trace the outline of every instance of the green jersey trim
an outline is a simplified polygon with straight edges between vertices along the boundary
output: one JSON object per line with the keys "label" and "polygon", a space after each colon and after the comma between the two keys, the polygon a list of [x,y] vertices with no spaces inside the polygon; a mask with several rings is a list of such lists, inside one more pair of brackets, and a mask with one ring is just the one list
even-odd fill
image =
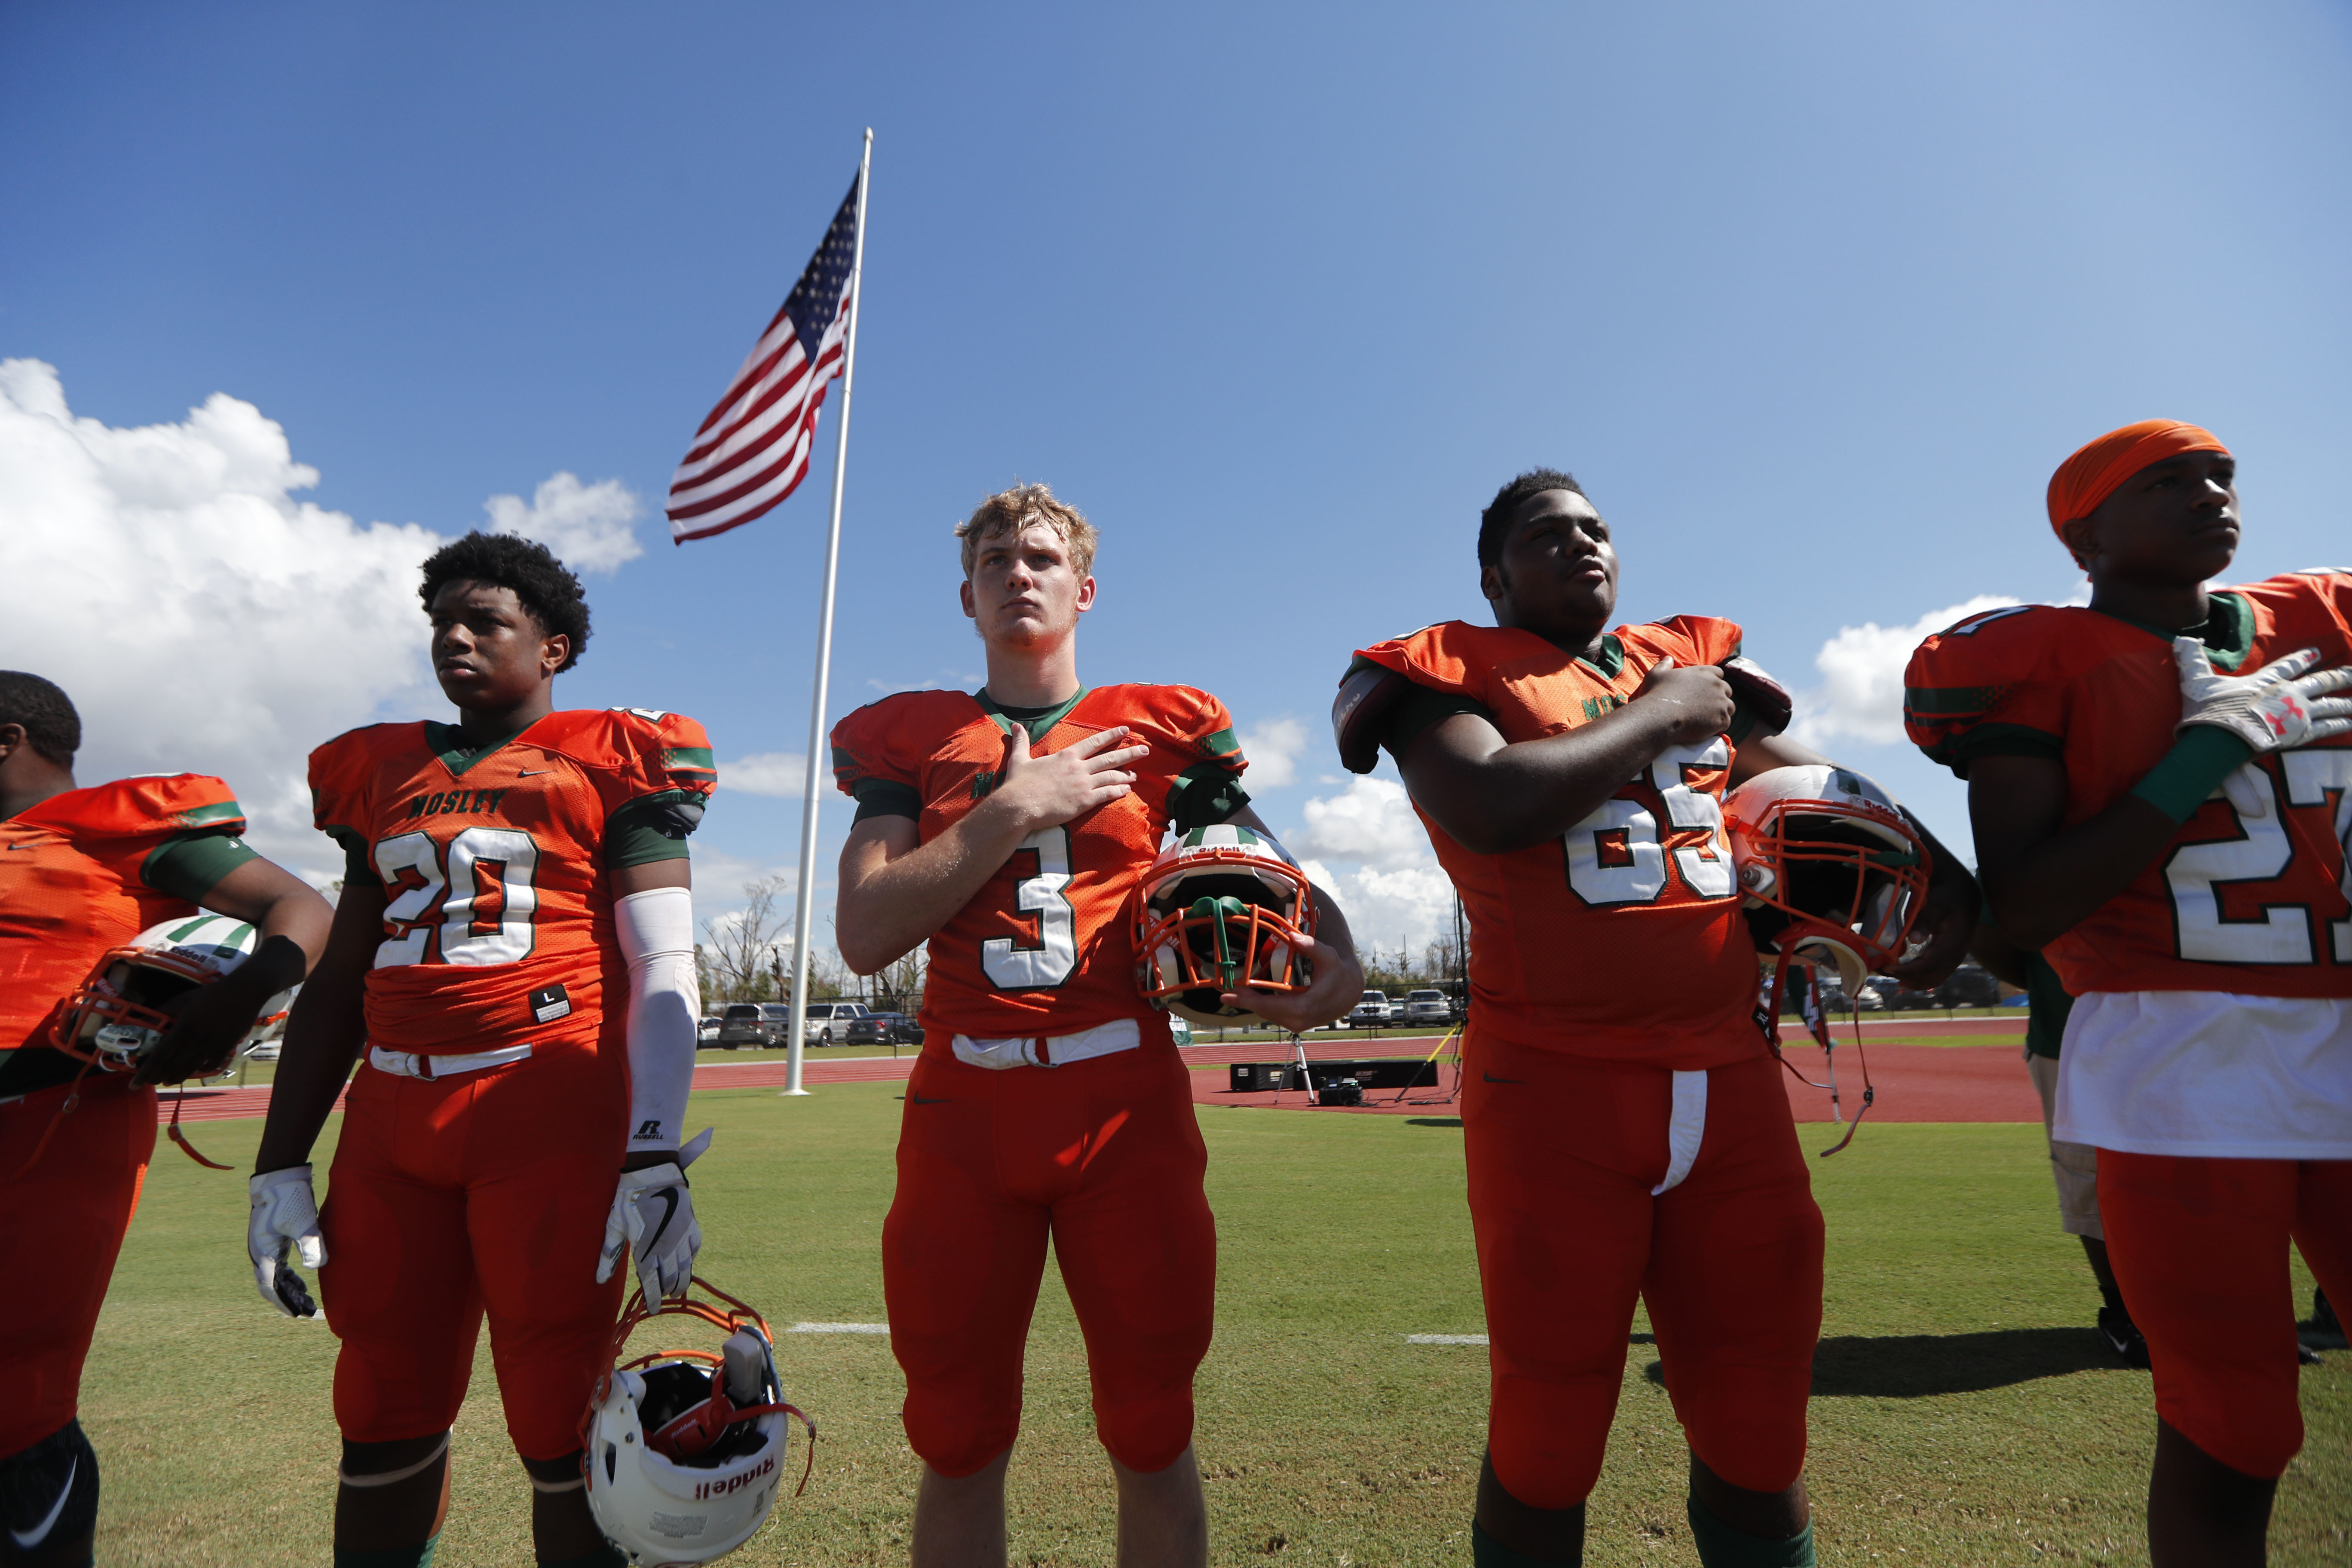
{"label": "green jersey trim", "polygon": [[1077,692],[1062,703],[1045,709],[1009,708],[1000,704],[983,689],[974,694],[982,710],[1009,738],[1015,722],[1026,731],[1033,746],[1041,743],[1045,735],[1089,693],[1091,689],[1082,687]]}
{"label": "green jersey trim", "polygon": [[460,776],[473,766],[504,748],[530,726],[526,725],[504,737],[478,746],[467,742],[457,726],[428,721],[425,722],[425,737],[428,747],[453,776]]}

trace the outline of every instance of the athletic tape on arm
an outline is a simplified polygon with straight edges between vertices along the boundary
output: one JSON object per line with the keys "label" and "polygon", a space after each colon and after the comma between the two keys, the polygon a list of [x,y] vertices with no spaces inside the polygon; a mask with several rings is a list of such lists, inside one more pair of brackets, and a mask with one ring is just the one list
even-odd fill
{"label": "athletic tape on arm", "polygon": [[628,1152],[676,1149],[678,1144],[697,1047],[700,1002],[695,968],[691,893],[684,887],[664,887],[625,895],[614,900],[615,931],[627,965],[629,992],[626,1046],[632,1078]]}

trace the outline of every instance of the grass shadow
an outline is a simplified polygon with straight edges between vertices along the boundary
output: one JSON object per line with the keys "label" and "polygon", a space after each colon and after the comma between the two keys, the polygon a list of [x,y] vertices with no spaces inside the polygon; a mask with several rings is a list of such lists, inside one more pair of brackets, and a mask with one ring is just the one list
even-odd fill
{"label": "grass shadow", "polygon": [[[1945,1335],[1837,1336],[1822,1340],[1816,1349],[1811,1393],[1816,1397],[1920,1398],[1985,1391],[2079,1372],[2128,1370],[2101,1344],[2094,1329],[2053,1328],[1989,1331]],[[1653,1384],[1663,1384],[1662,1363],[1652,1361],[1643,1374]]]}
{"label": "grass shadow", "polygon": [[1461,1118],[1409,1117],[1405,1119],[1407,1125],[1448,1128],[1459,1128],[1464,1125]]}

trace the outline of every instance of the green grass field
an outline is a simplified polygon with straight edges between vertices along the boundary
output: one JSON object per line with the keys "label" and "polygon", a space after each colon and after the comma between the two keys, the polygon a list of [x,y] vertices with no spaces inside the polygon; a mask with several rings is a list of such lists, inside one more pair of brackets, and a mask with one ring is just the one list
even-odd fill
{"label": "green grass field", "polygon": [[[2148,1377],[2104,1362],[2088,1328],[2096,1300],[2075,1243],[2059,1235],[2039,1127],[1878,1125],[1814,1173],[1830,1237],[1827,1321],[1817,1368],[1810,1471],[1823,1562],[2009,1565],[2048,1560],[2145,1563],[2139,1514],[2153,1432]],[[1483,1331],[1463,1188],[1461,1131],[1442,1110],[1416,1119],[1203,1108],[1222,1252],[1217,1342],[1201,1375],[1199,1435],[1218,1563],[1462,1563],[1484,1426],[1486,1352],[1475,1347],[1407,1345],[1406,1333]],[[334,1342],[323,1325],[278,1320],[255,1299],[242,1252],[243,1177],[201,1170],[162,1143],[88,1366],[81,1415],[107,1466],[99,1561],[108,1564],[316,1564],[326,1561],[336,1447],[329,1398]],[[759,1303],[774,1324],[882,1319],[877,1235],[890,1194],[898,1084],[832,1086],[802,1101],[754,1089],[696,1096],[696,1109],[720,1134],[696,1174],[708,1275]],[[900,1382],[883,1337],[801,1334],[779,1338],[786,1384],[823,1432],[815,1480],[733,1562],[834,1564],[902,1563],[916,1466],[896,1419]],[[1079,1335],[1050,1270],[1031,1344],[1025,1426],[1013,1468],[1013,1562],[1080,1564],[1111,1561],[1112,1493],[1091,1427]],[[1689,1563],[1683,1446],[1637,1322],[1608,1467],[1592,1501],[1589,1563]],[[2281,1487],[2272,1562],[2284,1565],[2352,1563],[2352,1352],[2304,1374],[2308,1445]],[[523,1479],[505,1442],[485,1343],[457,1442],[456,1499],[439,1562],[446,1568],[530,1563]],[[249,1169],[258,1121],[203,1127],[205,1152]]]}

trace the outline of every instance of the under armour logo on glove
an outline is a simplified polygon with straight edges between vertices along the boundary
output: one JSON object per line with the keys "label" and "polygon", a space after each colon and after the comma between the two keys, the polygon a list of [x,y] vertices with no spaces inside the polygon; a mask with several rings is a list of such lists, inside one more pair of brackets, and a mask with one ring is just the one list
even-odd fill
{"label": "under armour logo on glove", "polygon": [[2322,658],[2317,647],[2305,648],[2276,660],[2250,676],[2231,677],[2215,673],[2203,643],[2186,637],[2174,639],[2173,646],[2180,679],[2184,709],[2179,728],[2200,725],[2220,728],[2242,740],[2257,753],[2291,749],[2352,732],[2352,699],[2330,695],[2352,689],[2352,669],[2337,668],[2310,673]]}

